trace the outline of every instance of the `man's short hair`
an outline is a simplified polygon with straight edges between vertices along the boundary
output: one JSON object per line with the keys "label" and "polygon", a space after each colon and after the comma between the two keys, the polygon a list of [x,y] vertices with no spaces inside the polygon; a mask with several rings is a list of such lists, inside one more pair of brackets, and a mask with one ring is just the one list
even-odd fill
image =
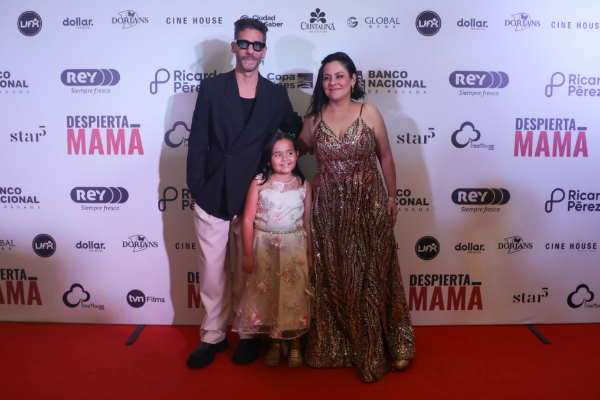
{"label": "man's short hair", "polygon": [[243,30],[248,29],[253,29],[258,31],[263,34],[263,42],[267,43],[266,42],[266,36],[268,28],[264,23],[256,19],[250,18],[244,18],[237,20],[234,24],[235,27],[234,32],[234,37],[237,41],[239,33]]}

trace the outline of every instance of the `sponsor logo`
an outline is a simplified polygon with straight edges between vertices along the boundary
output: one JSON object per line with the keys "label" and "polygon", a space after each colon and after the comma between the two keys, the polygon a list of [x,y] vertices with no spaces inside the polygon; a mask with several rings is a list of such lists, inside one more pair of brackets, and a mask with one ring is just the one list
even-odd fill
{"label": "sponsor logo", "polygon": [[567,299],[567,304],[572,308],[580,308],[582,305],[585,308],[600,308],[600,304],[596,303],[591,303],[595,297],[594,293],[590,290],[588,286],[583,283],[576,288],[574,292],[570,293]]}
{"label": "sponsor logo", "polygon": [[40,16],[35,12],[31,11],[27,11],[22,13],[19,17],[17,22],[19,31],[26,36],[35,36],[41,31],[42,27],[42,20]]}
{"label": "sponsor logo", "polygon": [[451,141],[453,145],[457,148],[464,148],[468,146],[470,148],[483,149],[494,150],[494,144],[474,143],[479,141],[481,137],[480,131],[476,129],[473,123],[467,121],[461,124],[460,128],[453,133],[451,137]]}
{"label": "sponsor logo", "polygon": [[[567,96],[588,97],[600,97],[600,78],[592,76],[581,76],[581,74],[568,74],[568,91]],[[545,86],[545,93],[546,97],[552,97],[554,94],[554,88],[562,87],[567,81],[567,79],[562,72],[554,72],[551,77],[549,84]]]}
{"label": "sponsor logo", "polygon": [[[489,71],[453,71],[449,77],[449,82],[454,88],[483,89],[501,89],[506,87],[509,82],[509,78],[507,74],[503,72]],[[462,96],[481,97],[492,97],[499,96],[500,92],[487,90],[460,90],[458,94]]]}
{"label": "sponsor logo", "polygon": [[204,307],[201,301],[200,292],[199,293],[200,287],[200,281],[199,272],[188,272],[187,275],[188,299],[188,309],[196,308],[197,309],[201,307],[204,309]]}
{"label": "sponsor logo", "polygon": [[11,136],[10,142],[33,143],[38,143],[40,140],[40,138],[46,136],[45,126],[39,126],[39,130],[42,132],[24,132],[20,131],[17,133],[10,133],[10,138]]}
{"label": "sponsor logo", "polygon": [[482,310],[481,282],[471,282],[469,274],[448,274],[444,275],[410,275],[409,285],[409,311],[430,311],[437,310],[441,311],[464,310]]}
{"label": "sponsor logo", "polygon": [[84,241],[80,241],[74,246],[78,249],[83,250],[87,250],[90,252],[102,252],[106,249],[105,244],[106,243],[100,243],[92,241],[82,242]]}
{"label": "sponsor logo", "polygon": [[[588,192],[581,190],[568,190],[567,212],[574,211],[578,212],[587,211],[593,211],[600,212],[600,192]],[[550,198],[551,199],[545,202],[545,211],[550,214],[554,208],[554,204],[563,202],[567,196],[564,190],[560,188],[556,188],[551,193]]]}
{"label": "sponsor logo", "polygon": [[476,244],[472,242],[468,242],[470,243],[459,243],[455,246],[455,250],[457,251],[466,252],[470,254],[480,254],[484,252],[485,250],[485,245],[483,244]]}
{"label": "sponsor logo", "polygon": [[412,196],[412,191],[409,189],[397,189],[397,193],[396,202],[398,206],[398,212],[423,212],[421,211],[429,212],[430,205],[425,197],[416,197]]}
{"label": "sponsor logo", "polygon": [[[37,283],[38,279],[37,277],[29,276],[28,277],[24,269],[14,269],[0,268],[0,305],[34,305],[42,305],[42,301]],[[28,296],[24,296],[26,292]]]}
{"label": "sponsor logo", "polygon": [[484,30],[489,27],[488,26],[488,21],[477,20],[473,18],[468,19],[462,18],[458,21],[457,22],[457,26],[461,28],[468,28],[471,30],[480,30],[480,31]]}
{"label": "sponsor logo", "polygon": [[551,29],[572,29],[573,25],[577,30],[600,32],[600,22],[583,22],[561,21],[551,21]]}
{"label": "sponsor logo", "polygon": [[0,239],[0,250],[7,250],[11,251],[13,247],[16,247],[14,243],[13,239],[8,239],[4,240]]}
{"label": "sponsor logo", "polygon": [[[102,86],[114,86],[118,84],[120,80],[120,75],[118,71],[113,69],[67,69],[62,72],[61,77],[62,83],[67,86],[85,87]],[[90,94],[94,95],[99,94],[107,94],[111,92],[110,88],[103,88],[85,89],[71,88],[71,94]]]}
{"label": "sponsor logo", "polygon": [[[586,136],[587,127],[577,127],[574,119],[562,118],[516,118],[514,156],[517,157],[539,157],[572,157],[588,157],[587,139]],[[548,131],[553,131],[552,144],[552,149],[551,151],[548,136]],[[533,154],[534,135],[534,131],[536,144],[534,153]],[[577,131],[577,136],[574,135],[574,131]],[[526,131],[525,136],[523,136],[523,131]]]}
{"label": "sponsor logo", "polygon": [[575,250],[578,252],[597,252],[598,245],[597,242],[573,242],[569,243],[561,242],[554,242],[550,243],[545,243],[545,250]]}
{"label": "sponsor logo", "polygon": [[420,259],[425,260],[431,260],[435,258],[439,254],[440,250],[440,245],[438,241],[433,237],[429,236],[425,236],[418,240],[415,246],[415,250],[416,254]]}
{"label": "sponsor logo", "polygon": [[196,250],[196,242],[179,242],[175,243],[175,249],[178,250]]}
{"label": "sponsor logo", "polygon": [[415,23],[417,31],[421,34],[425,36],[432,36],[438,33],[442,26],[442,22],[440,16],[436,13],[432,11],[424,11],[419,14],[416,19]]}
{"label": "sponsor logo", "polygon": [[508,250],[508,254],[512,254],[520,251],[524,249],[533,249],[533,243],[526,243],[521,237],[517,236],[506,238],[504,243],[498,243],[498,250]]}
{"label": "sponsor logo", "polygon": [[54,239],[50,235],[46,234],[39,234],[33,239],[32,246],[34,252],[39,256],[45,258],[52,256],[56,250],[56,243]]}
{"label": "sponsor logo", "polygon": [[[67,116],[67,144],[68,154],[83,155],[106,155],[133,155],[137,152],[138,155],[144,155],[142,140],[140,134],[140,124],[130,124],[126,115],[80,116],[76,116]],[[78,129],[76,137],[75,128]],[[115,128],[117,132],[115,136]],[[126,142],[126,138],[130,139]]]}
{"label": "sponsor logo", "polygon": [[512,19],[505,19],[505,26],[514,27],[516,31],[520,31],[528,29],[532,27],[539,28],[541,25],[539,20],[534,20],[526,13],[519,13],[511,15]]}
{"label": "sponsor logo", "polygon": [[347,21],[347,25],[351,28],[355,28],[357,27],[359,23],[358,19],[354,17],[349,17]]}
{"label": "sponsor logo", "polygon": [[427,139],[433,139],[435,136],[434,128],[428,128],[428,134],[422,134],[424,135],[407,133],[405,134],[397,135],[397,144],[428,144]]}
{"label": "sponsor logo", "polygon": [[139,308],[143,306],[147,303],[166,303],[165,298],[161,298],[152,296],[147,296],[141,291],[137,289],[133,289],[128,293],[126,298],[127,302],[131,307],[135,308]]}
{"label": "sponsor logo", "polygon": [[189,24],[194,25],[198,25],[202,27],[221,27],[223,24],[223,17],[210,16],[208,17],[189,17],[185,16],[183,17],[167,17],[165,21],[167,25],[187,25]]}
{"label": "sponsor logo", "polygon": [[92,298],[89,292],[85,290],[81,284],[75,283],[70,288],[63,296],[63,302],[67,307],[71,308],[75,308],[81,306],[82,308],[104,310],[104,305],[97,305],[93,303],[85,304]]}
{"label": "sponsor logo", "polygon": [[13,94],[29,94],[29,86],[23,78],[23,80],[17,79],[12,79],[11,72],[7,71],[0,71],[0,95]]}
{"label": "sponsor logo", "polygon": [[112,17],[112,23],[113,25],[117,24],[122,26],[122,29],[126,29],[137,26],[139,24],[146,24],[149,22],[148,17],[140,17],[136,11],[130,10],[125,10],[127,11],[122,11],[118,13],[120,17]]}
{"label": "sponsor logo", "polygon": [[371,70],[367,72],[367,79],[365,80],[361,71],[357,71],[358,78],[359,82],[367,94],[377,94],[381,93],[392,94],[427,94],[426,87],[423,80],[413,79],[409,79],[407,71],[387,70]]}
{"label": "sponsor logo", "polygon": [[[158,201],[158,211],[162,212],[166,211],[168,202],[176,201],[179,197],[179,191],[174,187],[169,186],[164,189],[162,193],[162,197]],[[187,209],[194,210],[195,203],[191,197],[189,190],[186,188],[181,188],[181,210],[185,210]]]}
{"label": "sponsor logo", "polygon": [[190,130],[185,122],[181,121],[178,121],[174,123],[173,127],[166,132],[164,138],[165,144],[169,147],[174,148],[178,148],[183,144],[184,149],[188,147],[188,141]]}
{"label": "sponsor logo", "polygon": [[547,287],[542,287],[542,294],[528,294],[524,293],[514,295],[512,302],[515,303],[541,303],[542,299],[548,297],[549,292]]}
{"label": "sponsor logo", "polygon": [[154,95],[158,93],[158,85],[167,83],[171,80],[171,76],[173,76],[173,93],[194,93],[199,92],[201,80],[221,74],[215,70],[209,73],[191,72],[184,70],[173,70],[172,73],[168,70],[164,68],[160,68],[155,73],[154,80],[150,82],[150,93]]}
{"label": "sponsor logo", "polygon": [[316,10],[310,13],[310,17],[309,22],[301,22],[301,29],[309,31],[311,33],[323,33],[327,32],[331,30],[335,30],[333,22],[327,23],[326,14],[318,8]]}
{"label": "sponsor logo", "polygon": [[247,15],[243,15],[239,18],[242,19],[250,19],[248,18],[256,19],[264,23],[267,27],[272,28],[278,28],[283,26],[283,22],[278,22],[276,21],[276,17],[275,15],[269,16],[271,15],[262,15],[264,16],[258,15],[249,16]]}
{"label": "sponsor logo", "polygon": [[274,83],[282,86],[288,89],[294,89],[298,88],[311,89],[313,88],[313,73],[282,74],[268,73],[266,76],[268,80]]}
{"label": "sponsor logo", "polygon": [[[464,188],[460,188],[453,191],[451,198],[454,203],[460,205],[505,205],[510,199],[510,193],[505,189]],[[462,206],[461,212],[478,213],[489,213],[500,212],[500,207],[466,207]]]}
{"label": "sponsor logo", "polygon": [[375,28],[378,29],[386,29],[390,28],[394,29],[400,24],[399,17],[380,16],[376,17],[372,16],[367,16],[359,19],[352,17],[348,18],[347,25],[351,28],[355,28],[359,26],[371,29]]}
{"label": "sponsor logo", "polygon": [[93,25],[93,19],[85,19],[80,17],[72,18],[67,17],[63,22],[62,21],[63,26],[69,27],[73,27],[77,29],[90,29]]}
{"label": "sponsor logo", "polygon": [[36,196],[27,195],[23,194],[22,188],[17,187],[0,187],[0,203],[4,204],[4,209],[40,209],[40,203]]}
{"label": "sponsor logo", "polygon": [[133,248],[133,252],[140,252],[150,248],[158,248],[158,241],[150,241],[146,236],[142,235],[134,235],[129,237],[129,240],[122,242],[122,248]]}
{"label": "sponsor logo", "polygon": [[[121,204],[126,202],[129,197],[128,191],[124,188],[120,187],[76,187],[71,190],[70,195],[73,202],[87,204],[117,204],[115,203]],[[107,206],[101,207],[93,207],[81,206],[81,211],[118,211],[120,207],[111,207]]]}

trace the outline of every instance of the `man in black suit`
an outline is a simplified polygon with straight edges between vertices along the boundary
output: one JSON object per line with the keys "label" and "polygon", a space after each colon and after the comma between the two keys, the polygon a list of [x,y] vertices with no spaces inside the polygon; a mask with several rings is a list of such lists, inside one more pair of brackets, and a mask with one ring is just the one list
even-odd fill
{"label": "man in black suit", "polygon": [[[297,136],[301,130],[302,121],[293,110],[285,88],[274,84],[260,75],[258,68],[266,53],[266,33],[268,29],[262,22],[254,19],[241,19],[235,22],[235,41],[231,43],[231,50],[236,56],[236,66],[234,70],[202,81],[196,104],[188,143],[187,174],[187,184],[192,197],[196,199],[194,220],[199,243],[198,262],[200,273],[200,294],[206,313],[200,332],[202,344],[189,356],[187,364],[192,368],[205,367],[213,361],[216,353],[225,351],[229,347],[225,334],[230,313],[237,310],[245,286],[246,278],[241,268],[241,216],[247,191],[252,180],[259,171],[262,147],[267,135],[279,129]],[[260,349],[260,337],[240,334],[240,342],[232,361],[238,364],[250,364],[258,357]],[[230,227],[233,232],[237,251],[234,257],[233,284],[230,277],[229,269],[225,267],[225,256]]]}

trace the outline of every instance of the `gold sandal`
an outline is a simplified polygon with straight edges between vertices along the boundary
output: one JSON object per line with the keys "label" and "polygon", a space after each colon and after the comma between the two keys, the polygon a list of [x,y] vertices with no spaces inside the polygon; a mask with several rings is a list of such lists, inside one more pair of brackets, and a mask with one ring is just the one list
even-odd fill
{"label": "gold sandal", "polygon": [[399,371],[404,369],[409,366],[410,361],[408,360],[398,360],[393,363],[393,368],[395,371]]}
{"label": "gold sandal", "polygon": [[287,361],[287,366],[293,368],[301,366],[303,364],[303,360],[300,343],[299,339],[294,339],[291,344]]}
{"label": "gold sandal", "polygon": [[279,365],[282,356],[281,341],[277,339],[272,339],[269,349],[263,360],[264,364],[271,367],[275,367]]}

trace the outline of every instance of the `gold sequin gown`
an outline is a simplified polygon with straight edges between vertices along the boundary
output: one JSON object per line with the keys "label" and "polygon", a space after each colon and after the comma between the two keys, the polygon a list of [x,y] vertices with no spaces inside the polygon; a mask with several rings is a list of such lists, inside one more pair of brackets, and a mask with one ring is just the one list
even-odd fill
{"label": "gold sequin gown", "polygon": [[305,360],[309,366],[321,368],[344,367],[358,367],[362,382],[374,382],[391,370],[393,361],[412,358],[415,354],[414,335],[401,277],[391,217],[387,215],[387,195],[377,168],[375,134],[359,116],[339,140],[324,121],[319,122],[314,135],[314,148],[317,161],[317,170],[313,186],[312,230],[315,260],[314,284],[315,288],[314,321],[307,336]]}

